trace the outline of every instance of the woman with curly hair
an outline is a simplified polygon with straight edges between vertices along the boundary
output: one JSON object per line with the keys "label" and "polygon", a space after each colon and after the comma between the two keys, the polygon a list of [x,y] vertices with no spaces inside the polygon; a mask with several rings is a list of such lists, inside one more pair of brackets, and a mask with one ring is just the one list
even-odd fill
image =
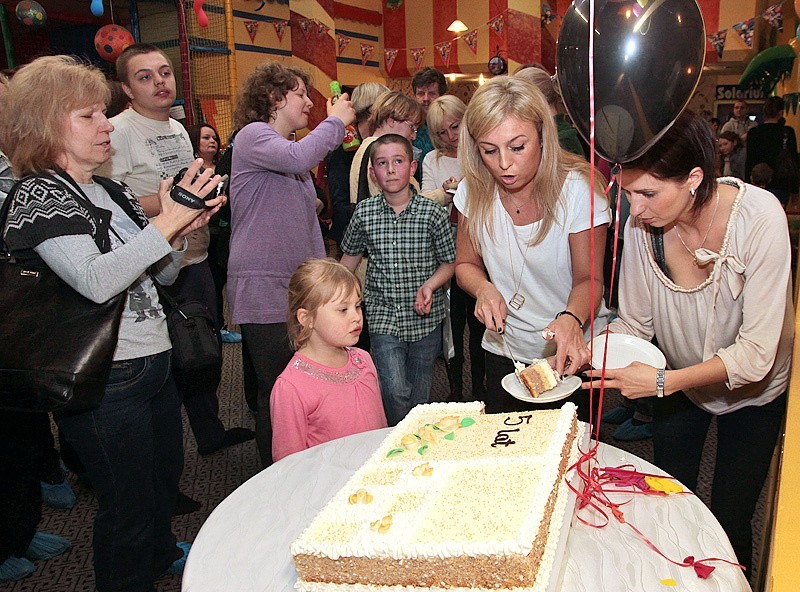
{"label": "woman with curly hair", "polygon": [[238,131],[233,152],[230,191],[232,215],[232,231],[228,269],[228,293],[232,322],[240,325],[247,354],[254,367],[258,384],[257,423],[257,442],[264,466],[272,464],[272,433],[269,409],[269,397],[275,381],[293,355],[287,336],[288,289],[290,278],[301,263],[308,259],[325,257],[325,249],[317,218],[317,198],[310,170],[343,141],[345,126],[355,121],[355,113],[346,94],[333,104],[327,100],[328,116],[299,142],[290,140],[293,133],[308,126],[311,107],[309,76],[304,71],[274,63],[265,63],[256,68],[246,80],[234,114],[234,126]]}

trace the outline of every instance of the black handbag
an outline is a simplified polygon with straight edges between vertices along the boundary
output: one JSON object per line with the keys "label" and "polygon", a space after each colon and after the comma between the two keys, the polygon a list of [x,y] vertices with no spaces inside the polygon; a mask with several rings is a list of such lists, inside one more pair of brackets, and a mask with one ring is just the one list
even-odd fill
{"label": "black handbag", "polygon": [[[95,303],[81,295],[44,265],[29,265],[18,262],[10,253],[3,238],[9,208],[16,192],[16,186],[9,194],[0,212],[0,332],[3,342],[0,352],[0,409],[27,412],[46,412],[53,411],[76,412],[96,408],[102,400],[117,343],[121,316],[127,296],[126,290],[102,304]],[[89,202],[87,208],[91,214],[94,210]]]}
{"label": "black handbag", "polygon": [[154,279],[154,284],[158,292],[160,300],[165,311],[169,335],[172,343],[172,362],[173,374],[177,385],[184,391],[199,388],[212,381],[218,381],[221,374],[222,352],[221,340],[210,312],[202,303],[195,301],[177,301]]}

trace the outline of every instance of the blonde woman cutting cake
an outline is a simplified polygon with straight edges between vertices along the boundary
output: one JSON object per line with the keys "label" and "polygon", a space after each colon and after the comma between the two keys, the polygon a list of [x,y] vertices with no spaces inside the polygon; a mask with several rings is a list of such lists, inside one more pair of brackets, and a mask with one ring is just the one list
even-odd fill
{"label": "blonde woman cutting cake", "polygon": [[[478,89],[467,109],[461,126],[459,155],[466,174],[453,200],[461,215],[458,228],[456,274],[460,286],[476,299],[475,315],[486,327],[482,345],[486,351],[487,412],[494,413],[525,407],[502,389],[501,378],[515,370],[511,357],[528,364],[533,359],[554,356],[553,363],[557,374],[574,374],[591,358],[586,344],[590,315],[594,312],[596,332],[606,325],[608,312],[602,302],[604,248],[610,213],[601,189],[602,177],[598,172],[595,192],[590,189],[590,168],[588,162],[560,148],[557,131],[545,97],[531,82],[517,78],[497,77]],[[590,229],[595,226],[595,253],[591,253]],[[594,220],[590,212],[594,200]],[[594,267],[594,283],[592,287],[592,263]]]}

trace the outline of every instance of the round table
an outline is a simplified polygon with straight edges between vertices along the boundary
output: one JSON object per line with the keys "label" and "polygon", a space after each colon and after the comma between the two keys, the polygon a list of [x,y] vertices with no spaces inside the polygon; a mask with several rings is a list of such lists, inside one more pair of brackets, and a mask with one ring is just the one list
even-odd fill
{"label": "round table", "polygon": [[[389,432],[388,428],[346,437],[288,456],[253,477],[239,487],[214,510],[200,530],[189,554],[182,581],[182,592],[291,592],[297,575],[289,547],[327,502],[365,461]],[[658,555],[627,526],[614,522],[601,529],[590,527],[573,518],[560,573],[554,572],[553,577],[560,578],[550,588],[567,592],[636,592],[654,590],[749,592],[750,588],[740,569],[724,563],[711,563],[717,568],[708,579],[698,579],[693,569],[675,566]],[[690,555],[698,559],[714,557],[732,559],[734,553],[722,528],[703,502],[693,495],[674,495],[667,498],[653,496],[613,494],[614,501],[631,500],[623,509],[625,519],[635,525],[667,556],[678,561]],[[639,471],[663,474],[659,469],[642,459],[609,445],[601,444],[598,451],[600,466],[634,465]],[[660,582],[670,578],[676,582],[675,588]]]}

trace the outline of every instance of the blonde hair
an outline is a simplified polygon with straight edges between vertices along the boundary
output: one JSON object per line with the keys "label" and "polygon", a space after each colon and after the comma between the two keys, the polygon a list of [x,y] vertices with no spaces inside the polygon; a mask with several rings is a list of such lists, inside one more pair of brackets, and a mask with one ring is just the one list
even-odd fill
{"label": "blonde hair", "polygon": [[356,113],[356,121],[359,122],[365,121],[369,118],[372,107],[379,97],[385,93],[390,92],[389,88],[382,84],[374,82],[366,82],[358,85],[354,88],[350,98],[352,106]]}
{"label": "blonde hair", "polygon": [[320,307],[337,298],[345,297],[353,293],[361,295],[361,285],[357,277],[344,266],[331,258],[310,259],[301,264],[290,279],[288,294],[289,298],[288,331],[290,342],[295,350],[299,350],[310,338],[312,333],[311,324],[301,325],[297,318],[297,312],[301,309],[307,310],[312,319]]}
{"label": "blonde hair", "polygon": [[[529,81],[516,77],[500,76],[492,79],[476,91],[465,113],[459,135],[459,158],[464,169],[469,217],[465,220],[475,250],[480,252],[478,237],[485,233],[494,238],[494,208],[499,186],[483,162],[478,145],[478,140],[510,117],[534,124],[542,145],[539,167],[533,180],[533,193],[543,213],[541,227],[532,240],[532,246],[540,243],[549,232],[556,220],[561,191],[568,173],[574,171],[583,176],[588,183],[590,176],[590,165],[586,160],[563,150],[560,146],[555,124],[544,96],[538,88]],[[596,171],[595,191],[602,193],[604,182],[602,174]]]}
{"label": "blonde hair", "polygon": [[439,151],[448,150],[449,148],[439,137],[437,131],[442,125],[445,118],[450,117],[461,120],[467,108],[463,101],[453,95],[444,95],[434,100],[429,106],[427,116],[428,133],[435,148]]}
{"label": "blonde hair", "polygon": [[555,107],[559,113],[565,111],[562,98],[556,80],[555,76],[552,76],[546,71],[536,67],[530,67],[520,70],[514,74],[515,78],[523,79],[535,84],[543,94],[548,104]]}
{"label": "blonde hair", "polygon": [[29,174],[57,168],[57,163],[65,151],[65,124],[70,112],[99,103],[106,105],[110,99],[110,92],[103,73],[94,66],[87,65],[72,57],[60,55],[40,57],[20,69],[8,82],[6,95],[0,100],[0,110],[4,115],[0,120],[0,144],[8,157],[17,176],[22,177]]}
{"label": "blonde hair", "polygon": [[383,125],[387,120],[391,118],[397,121],[409,121],[417,125],[422,120],[422,111],[416,100],[398,91],[391,91],[381,95],[376,101],[373,106],[369,121],[369,132],[372,136],[377,129]]}

